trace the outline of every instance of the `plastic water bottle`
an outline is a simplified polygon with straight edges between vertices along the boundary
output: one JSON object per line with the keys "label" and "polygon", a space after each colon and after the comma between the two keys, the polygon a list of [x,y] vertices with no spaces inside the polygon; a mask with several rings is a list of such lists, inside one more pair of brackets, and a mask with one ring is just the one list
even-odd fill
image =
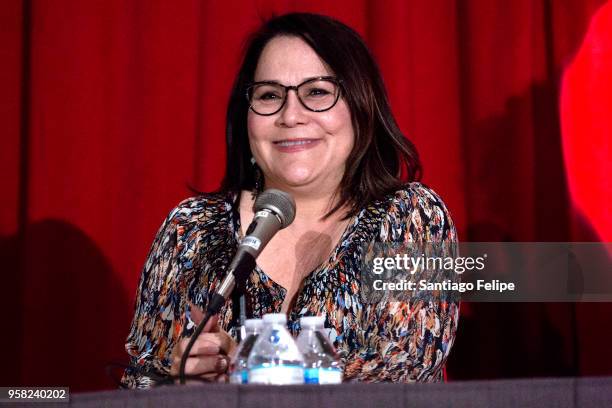
{"label": "plastic water bottle", "polygon": [[297,340],[298,347],[304,358],[304,382],[308,384],[339,384],[342,382],[343,372],[337,355],[333,346],[328,340],[324,333],[324,316],[311,316],[300,318],[301,332]]}
{"label": "plastic water bottle", "polygon": [[244,384],[248,383],[248,372],[247,363],[249,355],[257,339],[263,328],[264,324],[261,319],[247,319],[245,322],[245,334],[234,355],[230,363],[230,383],[237,384]]}
{"label": "plastic water bottle", "polygon": [[295,342],[286,327],[286,314],[267,314],[263,316],[264,326],[262,332],[258,337],[252,349],[247,363],[249,384],[272,384],[277,385],[300,384],[304,382],[303,358]]}

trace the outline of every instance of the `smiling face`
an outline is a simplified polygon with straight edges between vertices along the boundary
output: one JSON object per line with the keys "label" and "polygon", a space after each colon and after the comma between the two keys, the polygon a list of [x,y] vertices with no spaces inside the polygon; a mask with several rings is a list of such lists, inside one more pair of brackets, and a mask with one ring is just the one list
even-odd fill
{"label": "smiling face", "polygon": [[[264,175],[266,188],[272,187],[297,192],[308,192],[318,194],[329,194],[337,191],[345,169],[345,163],[354,145],[354,135],[350,112],[346,103],[341,96],[333,108],[323,112],[313,112],[305,108],[298,99],[295,91],[289,91],[285,104],[280,111],[270,116],[261,116],[249,110],[247,119],[250,149]],[[255,72],[254,81],[273,81],[286,86],[299,84],[311,78],[334,75],[314,51],[301,38],[284,36],[273,38],[265,47],[261,55]]]}

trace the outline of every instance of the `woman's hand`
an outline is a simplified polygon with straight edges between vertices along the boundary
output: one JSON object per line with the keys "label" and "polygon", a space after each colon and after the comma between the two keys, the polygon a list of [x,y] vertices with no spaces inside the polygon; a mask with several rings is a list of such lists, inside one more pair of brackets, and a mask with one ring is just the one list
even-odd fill
{"label": "woman's hand", "polygon": [[[214,315],[207,323],[202,332],[195,342],[186,361],[185,372],[185,376],[198,376],[206,381],[228,382],[227,371],[228,370],[230,357],[236,348],[236,344],[227,332],[220,329],[218,325],[218,315]],[[172,353],[172,363],[170,372],[172,376],[178,376],[180,367],[181,358],[190,338],[182,338],[175,346]],[[196,325],[202,321],[204,314],[198,307],[192,304],[191,307],[191,315],[192,319]]]}

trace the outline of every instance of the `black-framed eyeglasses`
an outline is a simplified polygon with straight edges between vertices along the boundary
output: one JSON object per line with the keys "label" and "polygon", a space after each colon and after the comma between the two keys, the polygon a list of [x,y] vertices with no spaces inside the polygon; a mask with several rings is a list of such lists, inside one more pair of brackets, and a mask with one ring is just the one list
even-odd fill
{"label": "black-framed eyeglasses", "polygon": [[321,77],[311,78],[303,82],[296,86],[286,86],[273,81],[265,81],[255,82],[249,85],[247,89],[246,96],[250,105],[250,109],[255,113],[264,116],[269,116],[275,114],[281,110],[286,103],[288,92],[295,89],[299,102],[307,109],[314,112],[321,112],[326,111],[334,107],[340,97],[341,80],[331,76],[323,76]]}

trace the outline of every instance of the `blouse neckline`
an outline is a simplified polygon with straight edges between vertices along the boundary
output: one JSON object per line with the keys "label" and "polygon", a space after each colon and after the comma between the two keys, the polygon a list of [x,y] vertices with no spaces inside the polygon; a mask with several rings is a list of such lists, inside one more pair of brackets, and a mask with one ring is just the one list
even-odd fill
{"label": "blouse neckline", "polygon": [[[306,275],[299,290],[296,294],[297,297],[292,308],[287,313],[292,313],[294,308],[298,306],[300,298],[306,287],[321,273],[328,270],[333,270],[333,266],[340,260],[339,254],[342,248],[346,247],[351,241],[364,212],[362,209],[357,215],[351,216],[351,218],[330,254],[325,260]],[[241,242],[244,237],[242,230],[240,214],[235,199],[229,202],[231,209],[231,219],[234,230],[234,238],[237,244]],[[255,271],[271,283],[275,290],[283,294],[283,302],[286,295],[287,289],[272,279],[256,262]]]}

